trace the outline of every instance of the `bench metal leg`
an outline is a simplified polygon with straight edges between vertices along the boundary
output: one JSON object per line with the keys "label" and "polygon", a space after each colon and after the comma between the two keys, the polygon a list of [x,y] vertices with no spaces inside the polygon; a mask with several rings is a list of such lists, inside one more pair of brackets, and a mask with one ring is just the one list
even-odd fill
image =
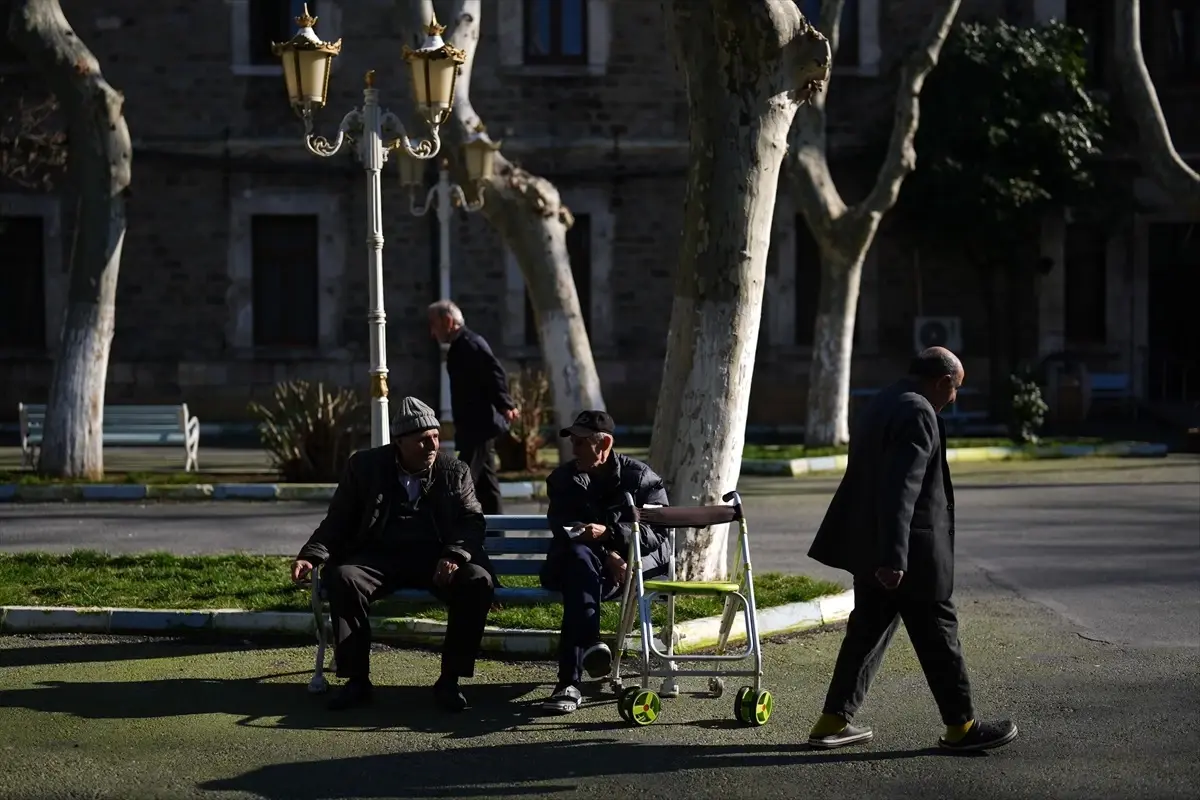
{"label": "bench metal leg", "polygon": [[308,687],[309,693],[324,693],[328,687],[328,682],[324,674],[324,658],[327,647],[329,635],[323,610],[323,604],[320,594],[320,584],[318,570],[314,569],[312,576],[311,605],[314,616],[317,645],[315,659],[314,672]]}

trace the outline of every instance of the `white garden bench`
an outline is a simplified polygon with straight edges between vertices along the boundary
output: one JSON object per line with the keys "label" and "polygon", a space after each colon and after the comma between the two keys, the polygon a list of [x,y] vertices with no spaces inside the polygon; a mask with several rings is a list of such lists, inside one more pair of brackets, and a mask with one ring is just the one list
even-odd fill
{"label": "white garden bench", "polygon": [[[104,446],[175,446],[184,448],[185,471],[197,471],[198,464],[199,420],[190,415],[186,404],[174,405],[119,405],[105,406],[103,412],[102,439]],[[18,403],[20,441],[22,450],[22,465],[34,466],[43,438],[46,410],[46,405]]]}

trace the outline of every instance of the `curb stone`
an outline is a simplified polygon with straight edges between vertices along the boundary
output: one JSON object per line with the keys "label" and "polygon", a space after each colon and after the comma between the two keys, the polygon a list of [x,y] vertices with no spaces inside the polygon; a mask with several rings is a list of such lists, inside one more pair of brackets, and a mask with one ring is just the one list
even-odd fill
{"label": "curb stone", "polygon": [[[154,500],[275,501],[328,501],[336,488],[335,484],[184,484],[0,484],[0,502],[110,502]],[[953,463],[1001,461],[1018,456],[1040,459],[1075,458],[1094,456],[1142,458],[1167,456],[1169,446],[1159,443],[1120,442],[1100,445],[1059,445],[1038,447],[1031,450],[1014,447],[947,448],[947,461]],[[844,471],[847,460],[846,454],[787,460],[743,460],[741,470],[742,475],[795,477],[815,473],[832,473]],[[540,481],[507,481],[500,484],[502,498],[509,500],[528,500],[545,498],[545,483]]]}
{"label": "curb stone", "polygon": [[[0,606],[0,634],[82,633],[101,634],[159,634],[218,633],[247,635],[268,634],[315,638],[313,614],[306,612],[248,611],[237,609],[194,610]],[[853,590],[839,594],[758,610],[761,637],[792,633],[844,621],[853,607]],[[486,627],[481,650],[490,654],[529,659],[552,659],[557,657],[559,632]],[[374,617],[370,619],[374,638],[387,643],[429,646],[439,644],[444,638],[446,623],[420,618],[392,618]],[[716,645],[721,616],[715,616],[677,623],[675,632],[676,652],[682,654]],[[733,642],[745,640],[744,616],[738,616],[729,639]]]}
{"label": "curb stone", "polygon": [[[1015,447],[994,447],[948,448],[946,452],[948,462],[979,462],[1008,460],[1015,456],[1030,457],[1035,459],[1074,458],[1096,456],[1135,457],[1139,458],[1167,456],[1169,446],[1159,443],[1119,442],[1099,445],[1057,445],[1038,447],[1031,450]],[[741,471],[743,475],[784,476],[796,477],[811,473],[844,471],[847,459],[845,455],[829,456],[787,460],[743,460]]]}

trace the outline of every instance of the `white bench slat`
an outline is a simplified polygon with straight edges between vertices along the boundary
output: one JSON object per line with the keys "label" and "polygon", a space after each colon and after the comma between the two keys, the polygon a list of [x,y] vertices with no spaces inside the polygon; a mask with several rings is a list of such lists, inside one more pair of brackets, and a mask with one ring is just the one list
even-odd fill
{"label": "white bench slat", "polygon": [[[101,433],[103,444],[121,446],[183,446],[185,453],[185,471],[198,470],[199,420],[188,413],[187,404],[150,406],[114,405],[104,407]],[[19,415],[21,426],[21,440],[24,457],[23,462],[33,463],[36,449],[43,444],[47,406],[43,404],[19,404]]]}

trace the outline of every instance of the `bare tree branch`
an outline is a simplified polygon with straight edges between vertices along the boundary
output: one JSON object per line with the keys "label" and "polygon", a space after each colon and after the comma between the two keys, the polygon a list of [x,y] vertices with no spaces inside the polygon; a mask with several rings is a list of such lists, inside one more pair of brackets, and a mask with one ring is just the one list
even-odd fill
{"label": "bare tree branch", "polygon": [[[5,109],[0,117],[0,176],[26,188],[35,189],[49,189],[57,176],[67,164],[66,134],[58,124],[57,115],[60,107],[52,94],[31,100],[25,96],[24,87],[13,88],[16,100],[4,102]],[[8,88],[3,78],[0,78],[0,87]]]}
{"label": "bare tree branch", "polygon": [[936,65],[942,48],[955,19],[961,0],[942,0],[935,10],[921,42],[905,64],[897,93],[893,125],[887,154],[871,192],[854,210],[854,214],[882,214],[891,209],[897,200],[904,178],[915,168],[917,159],[914,143],[919,124],[919,97],[925,79]]}
{"label": "bare tree branch", "polygon": [[1141,41],[1139,0],[1127,0],[1115,3],[1114,49],[1119,63],[1117,75],[1123,98],[1136,125],[1138,138],[1138,157],[1144,168],[1156,182],[1171,197],[1172,202],[1195,213],[1200,211],[1200,176],[1181,158],[1176,150],[1151,77],[1145,63]]}

